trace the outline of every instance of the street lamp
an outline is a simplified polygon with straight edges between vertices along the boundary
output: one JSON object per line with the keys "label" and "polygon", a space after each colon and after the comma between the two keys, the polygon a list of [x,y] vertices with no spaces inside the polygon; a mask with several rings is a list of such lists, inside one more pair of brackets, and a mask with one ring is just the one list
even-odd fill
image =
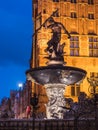
{"label": "street lamp", "polygon": [[22,119],[22,117],[23,105],[23,103],[22,98],[23,100],[22,93],[23,83],[19,83],[18,85],[20,92],[20,106],[19,104],[20,108],[20,113]]}
{"label": "street lamp", "polygon": [[21,90],[23,86],[23,83],[19,83],[18,86]]}
{"label": "street lamp", "polygon": [[30,104],[32,105],[33,109],[32,113],[33,121],[33,125],[32,130],[35,130],[35,117],[36,119],[35,110],[37,109],[38,103],[38,95],[36,93],[36,85],[34,85],[34,93],[32,97],[30,99]]}

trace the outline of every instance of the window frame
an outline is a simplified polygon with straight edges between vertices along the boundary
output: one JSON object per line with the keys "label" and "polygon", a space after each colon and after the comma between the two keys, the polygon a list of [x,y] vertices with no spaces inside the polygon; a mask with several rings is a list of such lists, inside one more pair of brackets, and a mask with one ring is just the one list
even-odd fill
{"label": "window frame", "polygon": [[98,57],[98,37],[89,37],[88,41],[89,43],[89,57]]}
{"label": "window frame", "polygon": [[93,5],[94,3],[94,1],[92,0],[88,0],[88,4]]}
{"label": "window frame", "polygon": [[53,0],[53,2],[59,2],[59,0]]}
{"label": "window frame", "polygon": [[70,17],[73,18],[77,18],[77,13],[75,12],[71,12]]}
{"label": "window frame", "polygon": [[71,85],[71,95],[72,97],[79,96],[80,92],[80,87],[81,89],[80,84],[73,84],[75,85]]}
{"label": "window frame", "polygon": [[71,36],[70,41],[70,56],[79,56],[79,37],[77,36]]}
{"label": "window frame", "polygon": [[88,13],[88,19],[94,19],[94,13]]}
{"label": "window frame", "polygon": [[77,0],[71,0],[71,3],[77,3]]}

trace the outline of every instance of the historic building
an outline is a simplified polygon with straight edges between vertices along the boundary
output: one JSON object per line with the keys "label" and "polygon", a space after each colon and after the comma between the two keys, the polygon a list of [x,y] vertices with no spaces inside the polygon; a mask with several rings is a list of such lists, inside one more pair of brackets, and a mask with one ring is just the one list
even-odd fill
{"label": "historic building", "polygon": [[[79,83],[66,87],[65,96],[73,98],[75,100],[77,100],[77,96],[78,96],[80,92],[84,92],[88,95],[90,95],[89,90],[89,84],[87,80],[87,78],[88,77],[98,78],[98,0],[33,0],[33,11],[32,19],[34,23],[34,31],[32,49],[30,65],[31,68],[41,66],[46,66],[47,60],[48,62],[47,56],[47,52],[46,54],[45,50],[47,46],[47,42],[51,39],[52,34],[51,30],[44,27],[43,25],[45,21],[46,20],[51,16],[53,17],[55,21],[62,23],[66,29],[67,29],[71,36],[69,40],[67,35],[62,29],[61,40],[61,44],[64,43],[66,44],[64,48],[64,59],[66,62],[66,66],[72,66],[81,68],[87,71],[87,76],[85,79]],[[34,91],[38,94],[40,103],[44,103],[48,100],[46,97],[45,90],[43,87],[33,84],[32,87],[32,91],[34,94]]]}
{"label": "historic building", "polygon": [[14,118],[17,119],[27,118],[27,115],[26,110],[28,105],[29,107],[30,103],[31,91],[31,82],[27,81],[23,84],[22,88],[21,88],[18,90],[11,90],[10,93],[10,103],[11,101],[10,106],[11,108],[14,113]]}

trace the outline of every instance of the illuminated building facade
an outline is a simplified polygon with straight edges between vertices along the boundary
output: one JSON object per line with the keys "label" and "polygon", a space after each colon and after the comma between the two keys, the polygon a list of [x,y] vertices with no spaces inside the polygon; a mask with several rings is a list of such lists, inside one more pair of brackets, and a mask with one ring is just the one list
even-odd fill
{"label": "illuminated building facade", "polygon": [[[46,66],[48,59],[47,59],[43,57],[47,57],[47,53],[44,51],[47,46],[47,42],[51,39],[52,31],[41,26],[45,20],[50,17],[52,13],[58,9],[58,13],[57,11],[53,16],[54,20],[58,22],[62,23],[66,29],[67,29],[71,36],[71,37],[72,38],[68,39],[66,34],[62,31],[61,39],[61,43],[66,43],[66,47],[65,45],[64,50],[66,52],[64,55],[64,59],[67,63],[65,64],[68,66],[72,66],[81,68],[87,71],[87,76],[83,81],[83,82],[70,86],[66,88],[65,96],[69,98],[69,97],[75,99],[73,100],[77,100],[77,98],[80,92],[85,92],[88,96],[89,94],[89,84],[87,81],[87,77],[92,77],[97,78],[98,76],[98,0],[33,0],[33,14],[32,18],[34,23],[34,33],[33,38],[32,51],[30,65],[31,68],[41,66]],[[37,94],[41,97],[39,99],[40,101],[38,102],[46,102],[48,101],[46,97],[45,90],[43,87],[36,85],[32,84],[32,91],[36,90]],[[41,30],[37,31],[36,31],[39,27],[40,29]]]}

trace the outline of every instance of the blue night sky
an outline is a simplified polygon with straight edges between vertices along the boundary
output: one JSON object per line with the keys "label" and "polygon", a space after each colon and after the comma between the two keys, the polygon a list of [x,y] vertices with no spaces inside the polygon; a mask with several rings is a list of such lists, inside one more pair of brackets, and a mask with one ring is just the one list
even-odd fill
{"label": "blue night sky", "polygon": [[18,83],[25,83],[26,79],[25,71],[29,68],[29,62],[31,53],[32,35],[32,0],[1,0],[0,3],[0,99],[5,96],[9,97],[10,91],[10,90],[14,89],[12,90],[18,89]]}

